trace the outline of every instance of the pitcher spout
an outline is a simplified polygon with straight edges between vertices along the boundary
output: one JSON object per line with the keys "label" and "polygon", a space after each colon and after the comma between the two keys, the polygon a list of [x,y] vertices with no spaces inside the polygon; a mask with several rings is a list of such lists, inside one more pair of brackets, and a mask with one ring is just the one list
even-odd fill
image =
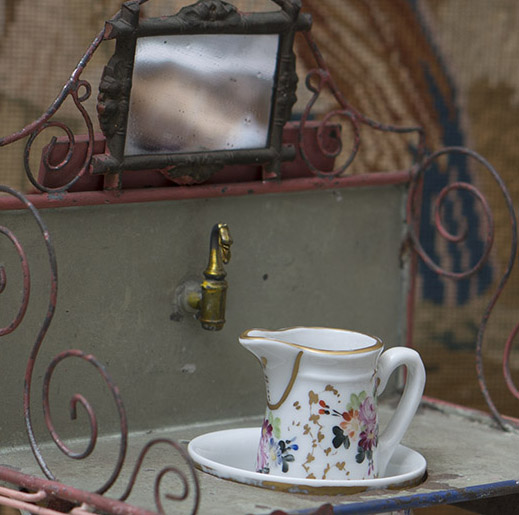
{"label": "pitcher spout", "polygon": [[270,411],[277,410],[283,405],[291,391],[299,372],[302,358],[304,353],[302,349],[295,345],[282,339],[286,334],[286,330],[275,331],[260,329],[252,329],[242,333],[239,339],[240,343],[256,357],[262,366],[265,378],[267,392],[267,406]]}
{"label": "pitcher spout", "polygon": [[278,355],[283,344],[277,337],[280,331],[274,331],[263,329],[251,329],[242,333],[239,338],[239,343],[257,357],[260,362],[265,366],[265,359],[274,352],[277,356]]}

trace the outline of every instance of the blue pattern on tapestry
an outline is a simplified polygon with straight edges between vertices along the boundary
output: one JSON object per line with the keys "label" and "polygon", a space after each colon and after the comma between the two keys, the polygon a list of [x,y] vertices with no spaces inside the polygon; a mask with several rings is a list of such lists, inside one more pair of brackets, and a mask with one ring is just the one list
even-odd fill
{"label": "blue pattern on tapestry", "polygon": [[[448,256],[452,263],[452,270],[456,272],[467,271],[475,265],[483,254],[485,244],[480,235],[481,224],[485,223],[476,209],[476,199],[469,192],[459,192],[447,195],[443,204],[443,222],[449,233],[456,234],[463,229],[462,224],[468,224],[467,238],[459,244],[448,242],[446,246]],[[438,255],[437,244],[441,236],[434,226],[434,220],[429,219],[431,208],[441,190],[450,183],[457,181],[472,183],[468,160],[466,156],[461,154],[448,154],[447,169],[441,172],[436,161],[424,175],[424,185],[420,232],[421,243],[426,253],[438,264],[445,263],[445,256]],[[426,35],[441,65],[452,92],[452,98],[445,98],[436,83],[427,62],[422,63],[429,90],[434,100],[443,134],[443,146],[466,146],[465,137],[461,127],[460,115],[456,102],[456,88],[446,67],[437,49],[431,40],[430,33],[416,6],[416,0],[408,0],[414,9]],[[421,261],[419,270],[423,280],[423,298],[441,304],[445,299],[443,279]],[[491,265],[487,262],[475,276],[478,296],[491,285],[493,272]],[[456,281],[456,303],[461,306],[470,299],[470,279]],[[461,210],[460,221],[453,215],[456,202],[461,202]],[[462,265],[462,251],[468,255],[469,264]]]}

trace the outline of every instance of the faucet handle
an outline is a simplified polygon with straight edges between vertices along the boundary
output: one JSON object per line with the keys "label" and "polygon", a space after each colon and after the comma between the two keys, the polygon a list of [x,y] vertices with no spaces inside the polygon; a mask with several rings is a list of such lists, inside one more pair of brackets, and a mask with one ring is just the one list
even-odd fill
{"label": "faucet handle", "polygon": [[233,240],[229,228],[227,224],[220,223],[218,224],[219,238],[219,243],[221,250],[222,256],[222,260],[224,264],[229,264],[231,257],[231,248],[230,248],[233,243]]}

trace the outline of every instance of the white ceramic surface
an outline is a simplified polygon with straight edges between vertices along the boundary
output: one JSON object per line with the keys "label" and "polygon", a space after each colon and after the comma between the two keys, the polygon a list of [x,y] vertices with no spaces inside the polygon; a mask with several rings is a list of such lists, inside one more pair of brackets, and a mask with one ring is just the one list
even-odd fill
{"label": "white ceramic surface", "polygon": [[[239,342],[255,356],[261,364],[265,377],[267,405],[259,443],[255,471],[294,478],[361,479],[374,479],[386,475],[386,467],[412,420],[422,397],[425,381],[425,369],[418,353],[411,348],[393,347],[383,352],[383,342],[378,338],[348,330],[319,327],[294,327],[280,330],[251,329],[241,334]],[[407,366],[406,386],[398,404],[387,424],[379,430],[378,397],[384,390],[392,373],[401,366]]]}
{"label": "white ceramic surface", "polygon": [[208,433],[195,438],[189,443],[188,452],[199,468],[208,473],[220,478],[254,486],[297,493],[303,493],[333,495],[358,493],[367,489],[384,488],[404,488],[417,485],[422,482],[426,469],[426,460],[421,454],[400,444],[391,458],[384,477],[364,480],[332,480],[295,478],[255,472],[256,450],[261,428],[239,428]]}

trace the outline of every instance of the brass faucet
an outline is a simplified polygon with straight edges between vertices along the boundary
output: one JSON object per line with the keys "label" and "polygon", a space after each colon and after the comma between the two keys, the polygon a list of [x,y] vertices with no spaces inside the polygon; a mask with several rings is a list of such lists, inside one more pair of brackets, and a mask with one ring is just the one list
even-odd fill
{"label": "brass faucet", "polygon": [[210,247],[209,262],[203,274],[205,279],[201,284],[199,289],[188,292],[186,302],[193,309],[198,310],[198,317],[203,328],[207,330],[221,330],[225,322],[225,317],[226,295],[228,284],[225,279],[226,273],[223,265],[229,263],[231,256],[231,252],[230,248],[233,242],[228,226],[225,224],[220,223],[213,226],[210,239]]}

